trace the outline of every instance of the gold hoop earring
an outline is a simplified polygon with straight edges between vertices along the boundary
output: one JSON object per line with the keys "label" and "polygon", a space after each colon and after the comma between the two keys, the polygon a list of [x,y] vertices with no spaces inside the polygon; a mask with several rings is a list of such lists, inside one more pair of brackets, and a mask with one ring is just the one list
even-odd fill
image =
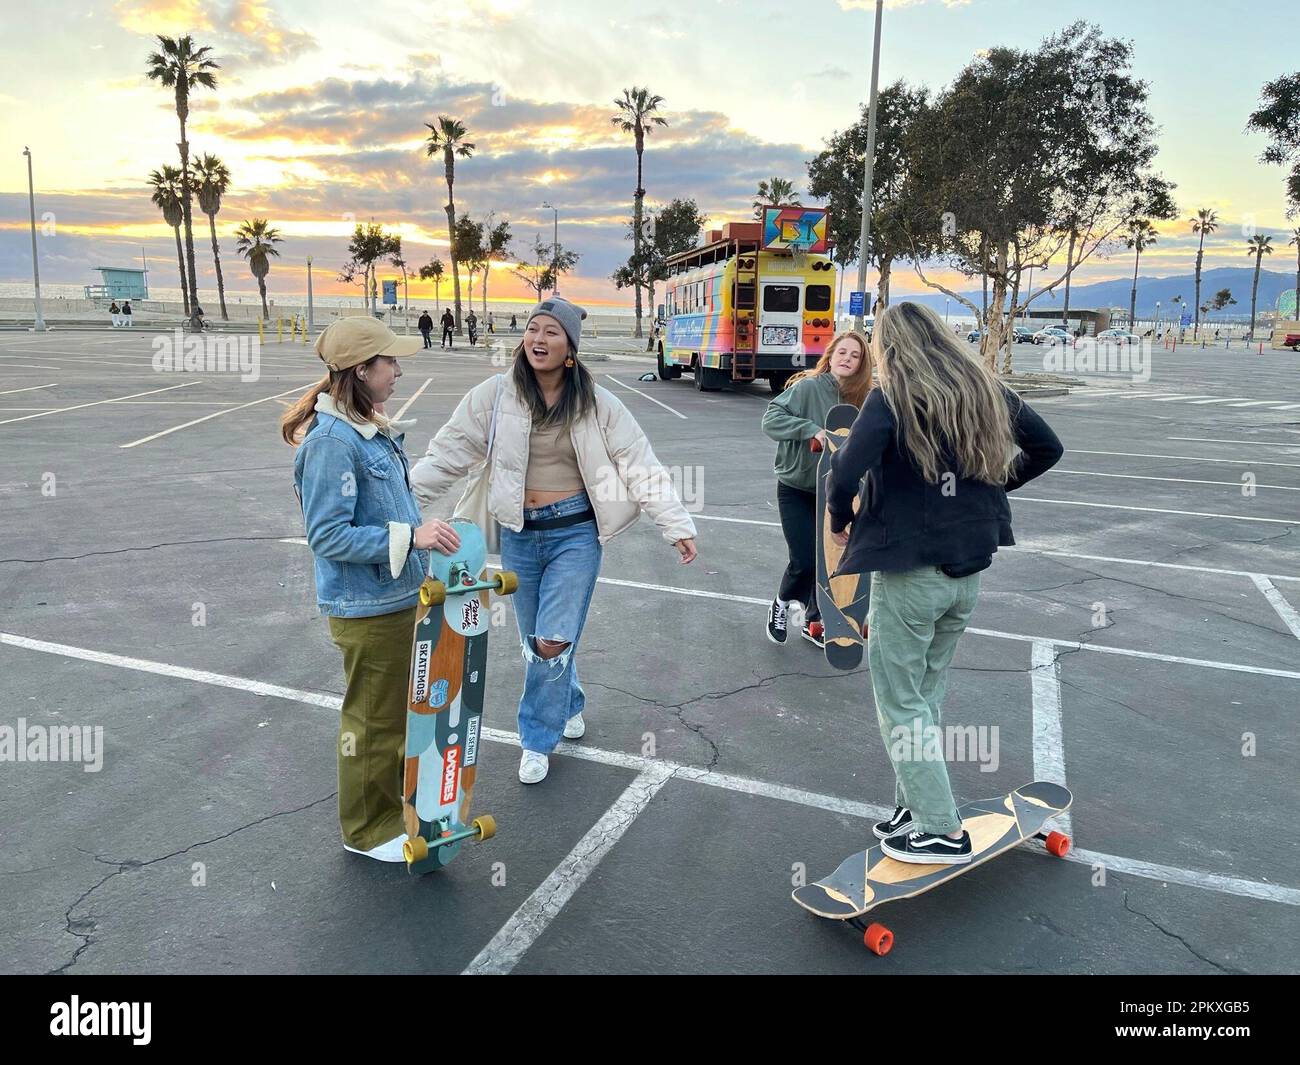
{"label": "gold hoop earring", "polygon": [[569,368],[571,368],[576,365],[576,362],[572,355],[566,357],[564,365]]}

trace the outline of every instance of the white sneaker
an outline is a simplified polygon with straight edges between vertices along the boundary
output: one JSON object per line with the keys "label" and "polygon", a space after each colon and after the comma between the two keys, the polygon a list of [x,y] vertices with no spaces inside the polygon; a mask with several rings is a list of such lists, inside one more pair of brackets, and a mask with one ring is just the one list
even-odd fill
{"label": "white sneaker", "polygon": [[549,761],[547,756],[536,752],[525,750],[522,755],[518,775],[521,782],[525,784],[534,784],[543,780],[547,775],[549,768]]}
{"label": "white sneaker", "polygon": [[408,839],[407,834],[403,833],[397,837],[366,851],[360,850],[344,844],[344,849],[352,853],[360,854],[384,862],[404,862],[403,845]]}
{"label": "white sneaker", "polygon": [[581,712],[567,720],[563,733],[564,737],[568,739],[577,739],[582,738],[585,734],[585,724]]}

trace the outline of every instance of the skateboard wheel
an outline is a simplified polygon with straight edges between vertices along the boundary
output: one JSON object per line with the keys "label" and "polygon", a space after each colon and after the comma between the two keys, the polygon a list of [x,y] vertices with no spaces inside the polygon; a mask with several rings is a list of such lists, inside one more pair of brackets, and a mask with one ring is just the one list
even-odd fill
{"label": "skateboard wheel", "polygon": [[864,932],[864,944],[870,951],[878,956],[883,956],[891,951],[893,944],[893,934],[888,928],[878,923],[871,923]]}
{"label": "skateboard wheel", "polygon": [[496,833],[496,823],[494,818],[490,815],[485,814],[473,820],[472,827],[478,830],[480,842],[485,841],[493,837]]}
{"label": "skateboard wheel", "polygon": [[442,582],[427,579],[421,584],[419,593],[421,604],[426,607],[434,605],[440,605],[446,601],[446,588]]}
{"label": "skateboard wheel", "polygon": [[1047,835],[1045,845],[1048,852],[1057,857],[1064,857],[1069,853],[1071,846],[1071,841],[1068,836],[1058,831],[1053,831]]}
{"label": "skateboard wheel", "polygon": [[403,856],[408,865],[421,861],[428,857],[428,847],[427,842],[422,836],[415,836],[408,839],[403,845]]}
{"label": "skateboard wheel", "polygon": [[517,574],[512,571],[504,571],[497,574],[495,580],[496,588],[498,595],[509,595],[514,593],[518,587],[518,579]]}

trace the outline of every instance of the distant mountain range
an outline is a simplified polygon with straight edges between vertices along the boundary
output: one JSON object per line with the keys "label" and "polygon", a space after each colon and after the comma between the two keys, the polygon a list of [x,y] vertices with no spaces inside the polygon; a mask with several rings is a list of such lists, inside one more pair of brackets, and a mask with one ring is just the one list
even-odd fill
{"label": "distant mountain range", "polygon": [[[1170,314],[1175,296],[1182,296],[1190,309],[1195,293],[1195,275],[1188,274],[1172,277],[1149,277],[1138,275],[1137,315],[1139,319],[1155,317],[1156,301],[1160,301],[1162,317]],[[1243,316],[1248,318],[1254,270],[1252,266],[1208,269],[1202,273],[1201,298],[1204,304],[1220,289],[1228,287],[1237,303],[1214,316],[1220,318]],[[1071,309],[1128,308],[1132,284],[1131,278],[1071,286]],[[1281,293],[1295,290],[1296,273],[1261,270],[1258,294],[1258,312],[1274,309]],[[1054,309],[1058,314],[1064,305],[1064,284],[1051,293],[1041,296],[1032,303],[1029,314],[1044,318]],[[940,311],[944,309],[946,297],[940,292],[898,297],[921,303]],[[961,293],[979,307],[983,298],[982,290]],[[965,308],[950,304],[952,314],[965,314]]]}

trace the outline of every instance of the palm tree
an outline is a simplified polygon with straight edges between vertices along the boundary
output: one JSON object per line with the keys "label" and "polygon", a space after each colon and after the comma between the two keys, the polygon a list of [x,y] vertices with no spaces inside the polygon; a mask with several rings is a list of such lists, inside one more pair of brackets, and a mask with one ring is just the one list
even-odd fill
{"label": "palm tree", "polygon": [[220,65],[207,57],[212,50],[206,46],[195,49],[193,39],[188,35],[175,39],[158,35],[161,50],[148,56],[146,77],[174,90],[176,110],[180,125],[181,189],[188,283],[191,296],[189,313],[196,328],[198,307],[197,284],[192,228],[189,152],[186,127],[189,110],[188,98],[190,90],[200,85],[214,90],[216,86],[215,71]]}
{"label": "palm tree", "polygon": [[433,280],[435,285],[435,310],[439,310],[440,302],[440,284],[445,272],[445,266],[439,258],[434,257],[429,263],[419,268],[418,275],[421,280]]}
{"label": "palm tree", "polygon": [[211,154],[205,154],[197,159],[192,166],[192,180],[197,187],[197,196],[201,210],[209,217],[211,242],[217,281],[222,320],[229,320],[224,295],[224,283],[219,254],[219,249],[215,227],[215,216],[220,210],[222,196],[228,191],[231,181],[229,170],[219,158]]}
{"label": "palm tree", "polygon": [[1217,227],[1217,214],[1211,209],[1199,209],[1197,218],[1190,220],[1194,234],[1199,232],[1200,238],[1195,269],[1195,293],[1194,297],[1195,313],[1195,318],[1193,340],[1198,336],[1201,309],[1200,295],[1204,240],[1207,233],[1213,233]]}
{"label": "palm tree", "polygon": [[[666,126],[668,121],[655,113],[663,102],[663,97],[653,94],[647,89],[634,86],[630,89],[624,89],[622,98],[614,101],[620,112],[611,118],[611,123],[624,132],[634,134],[637,159],[637,182],[634,194],[633,238],[634,242],[633,261],[641,263],[641,243],[644,236],[642,218],[645,191],[643,187],[643,157],[646,137],[656,125]],[[642,338],[642,288],[638,277],[634,282],[636,323],[634,336]]]}
{"label": "palm tree", "polygon": [[1271,236],[1256,234],[1249,239],[1247,254],[1255,256],[1256,260],[1252,289],[1252,300],[1249,338],[1253,339],[1256,317],[1257,293],[1259,278],[1263,256],[1272,253]]}
{"label": "palm tree", "polygon": [[1297,249],[1297,270],[1295,292],[1295,305],[1293,309],[1293,313],[1296,319],[1300,321],[1300,227],[1293,231],[1293,236],[1287,245],[1295,245]]}
{"label": "palm tree", "polygon": [[1145,248],[1157,242],[1156,229],[1150,220],[1139,218],[1132,221],[1129,228],[1129,235],[1126,240],[1126,246],[1135,249],[1135,264],[1130,302],[1130,331],[1136,326],[1136,307],[1137,282],[1140,257]]}
{"label": "palm tree", "polygon": [[280,257],[273,244],[281,242],[279,231],[270,225],[267,219],[255,218],[241,222],[235,233],[238,254],[247,259],[252,274],[256,277],[261,298],[264,319],[269,319],[269,310],[267,306],[265,281],[270,269],[269,256]]}
{"label": "palm tree", "polygon": [[753,203],[756,218],[761,218],[761,209],[763,205],[786,206],[801,206],[795,192],[792,182],[778,177],[773,177],[770,181],[764,180],[760,181],[757,188],[756,197]]}
{"label": "palm tree", "polygon": [[166,223],[174,228],[178,261],[178,268],[184,313],[190,315],[189,291],[186,282],[185,263],[181,244],[180,229],[183,219],[183,212],[181,204],[181,176],[178,168],[166,165],[159,170],[153,170],[147,179],[154,190],[150,200],[160,208]]}
{"label": "palm tree", "polygon": [[445,208],[448,220],[448,235],[452,268],[455,306],[455,331],[459,335],[461,328],[461,298],[458,260],[456,252],[456,223],[454,193],[455,156],[466,158],[472,156],[476,145],[465,140],[469,132],[461,121],[440,114],[436,125],[424,123],[431,132],[425,143],[427,157],[432,157],[441,151],[444,160],[445,178],[448,191],[448,201]]}

